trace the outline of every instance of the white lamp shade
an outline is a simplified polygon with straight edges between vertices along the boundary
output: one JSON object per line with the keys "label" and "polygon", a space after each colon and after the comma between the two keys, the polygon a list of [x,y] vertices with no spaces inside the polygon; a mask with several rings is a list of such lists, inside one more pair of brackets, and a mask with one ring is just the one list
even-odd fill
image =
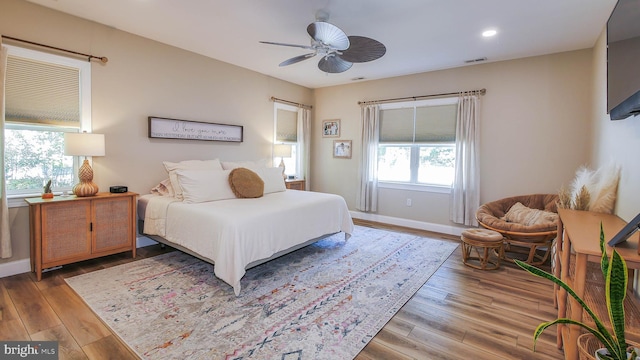
{"label": "white lamp shade", "polygon": [[70,156],[105,156],[105,139],[104,134],[97,134],[82,132],[84,133],[64,133],[64,139],[65,143],[64,150],[65,155]]}
{"label": "white lamp shade", "polygon": [[274,153],[274,157],[281,157],[290,158],[292,153],[292,149],[291,145],[285,144],[275,144],[274,147],[273,151]]}

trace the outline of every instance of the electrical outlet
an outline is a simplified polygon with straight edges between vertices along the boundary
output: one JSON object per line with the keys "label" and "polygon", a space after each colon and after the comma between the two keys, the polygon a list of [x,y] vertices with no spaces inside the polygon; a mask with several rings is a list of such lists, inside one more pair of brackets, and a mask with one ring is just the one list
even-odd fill
{"label": "electrical outlet", "polygon": [[411,198],[407,198],[406,201],[406,206],[410,207],[411,205],[412,207],[412,200]]}

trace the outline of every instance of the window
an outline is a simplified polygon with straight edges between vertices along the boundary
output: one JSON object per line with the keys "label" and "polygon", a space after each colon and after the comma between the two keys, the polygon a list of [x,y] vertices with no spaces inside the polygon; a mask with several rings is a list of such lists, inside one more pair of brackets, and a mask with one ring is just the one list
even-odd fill
{"label": "window", "polygon": [[378,150],[378,181],[383,182],[413,185],[451,187],[454,179],[455,147],[455,130],[457,106],[457,98],[449,98],[388,104],[380,105],[380,130]]}
{"label": "window", "polygon": [[293,106],[288,105],[275,102],[275,125],[274,144],[286,144],[291,146],[291,157],[274,157],[273,162],[274,166],[278,166],[282,160],[285,165],[285,174],[301,178],[298,170],[300,161],[298,158],[299,151],[298,134],[298,108]]}
{"label": "window", "polygon": [[90,88],[90,73],[91,67],[88,62],[13,46],[4,45],[8,48],[7,70],[5,85],[5,173],[7,194],[11,197],[40,193],[44,184],[51,179],[53,191],[69,191],[77,181],[78,158],[64,155],[64,132],[90,131]]}

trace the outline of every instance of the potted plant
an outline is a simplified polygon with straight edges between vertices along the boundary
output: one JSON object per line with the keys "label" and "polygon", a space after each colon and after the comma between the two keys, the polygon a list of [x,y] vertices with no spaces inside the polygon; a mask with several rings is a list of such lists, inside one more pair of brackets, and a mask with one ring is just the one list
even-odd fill
{"label": "potted plant", "polygon": [[49,180],[44,187],[43,190],[42,198],[45,199],[50,199],[54,197],[53,193],[52,192],[51,185],[52,181],[50,180]]}
{"label": "potted plant", "polygon": [[626,262],[614,248],[610,259],[606,254],[604,232],[601,223],[600,230],[601,268],[605,281],[606,303],[612,330],[607,329],[596,315],[580,297],[565,283],[560,279],[549,273],[521,261],[515,260],[516,264],[525,270],[537,276],[548,279],[561,287],[578,302],[594,321],[595,329],[584,323],[567,318],[561,318],[548,322],[541,323],[534,332],[534,352],[535,350],[535,343],[544,330],[553,325],[558,324],[578,325],[589,332],[603,344],[604,349],[598,350],[595,355],[597,359],[606,360],[626,360],[631,359],[640,360],[640,350],[630,346],[625,339],[625,313],[623,305],[626,294],[628,282],[628,274]]}

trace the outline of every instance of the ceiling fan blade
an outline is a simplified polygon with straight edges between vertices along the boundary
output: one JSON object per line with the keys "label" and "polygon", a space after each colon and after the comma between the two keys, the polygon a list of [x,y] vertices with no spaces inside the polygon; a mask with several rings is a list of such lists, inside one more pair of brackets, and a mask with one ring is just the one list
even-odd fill
{"label": "ceiling fan blade", "polygon": [[279,64],[280,67],[289,65],[297,63],[310,58],[314,57],[316,54],[315,52],[311,53],[310,53],[294,57],[284,61]]}
{"label": "ceiling fan blade", "polygon": [[345,33],[339,28],[327,22],[318,21],[310,24],[307,28],[308,34],[316,41],[321,42],[337,50],[345,50],[349,48],[350,44],[349,39]]}
{"label": "ceiling fan blade", "polygon": [[285,43],[271,42],[263,41],[259,41],[260,43],[274,45],[284,46],[300,48],[312,50],[314,50],[313,46],[305,45],[289,44]]}
{"label": "ceiling fan blade", "polygon": [[344,60],[332,54],[324,57],[320,60],[318,64],[318,68],[323,71],[329,73],[340,73],[350,69],[352,67],[353,63]]}
{"label": "ceiling fan blade", "polygon": [[339,56],[344,60],[350,62],[366,62],[375,60],[383,56],[386,52],[386,47],[381,43],[376,40],[367,37],[357,36],[349,36],[350,43],[350,47],[342,52]]}

